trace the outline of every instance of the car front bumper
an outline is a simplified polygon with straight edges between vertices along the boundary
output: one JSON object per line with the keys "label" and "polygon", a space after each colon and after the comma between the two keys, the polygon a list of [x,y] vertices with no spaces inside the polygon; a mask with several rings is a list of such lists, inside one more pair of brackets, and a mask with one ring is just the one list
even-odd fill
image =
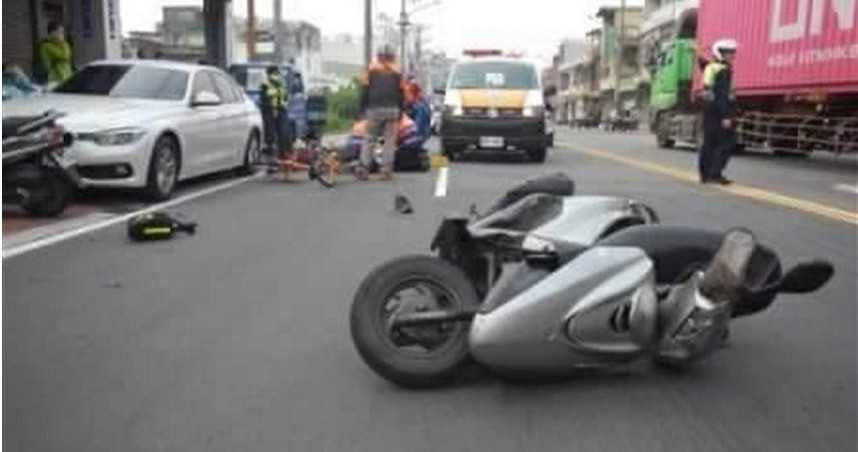
{"label": "car front bumper", "polygon": [[480,147],[481,137],[498,137],[503,138],[503,147],[497,150],[515,149],[526,150],[550,147],[552,143],[552,135],[543,118],[488,118],[456,117],[445,115],[441,122],[441,137],[445,146],[459,148]]}
{"label": "car front bumper", "polygon": [[146,186],[149,160],[153,142],[152,134],[147,134],[135,143],[122,146],[101,146],[89,141],[75,140],[71,147],[66,150],[65,157],[75,162],[77,170],[85,187],[126,188],[140,188]]}

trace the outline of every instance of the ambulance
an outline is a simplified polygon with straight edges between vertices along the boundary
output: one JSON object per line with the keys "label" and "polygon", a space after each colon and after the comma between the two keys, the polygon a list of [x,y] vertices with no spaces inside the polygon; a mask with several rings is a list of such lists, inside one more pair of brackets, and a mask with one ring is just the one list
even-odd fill
{"label": "ambulance", "polygon": [[546,116],[546,104],[540,79],[540,72],[535,64],[514,56],[504,55],[498,50],[465,51],[466,58],[453,66],[446,87],[443,91],[444,99],[440,130],[443,154],[452,161],[469,151],[479,149],[499,151],[522,152],[532,161],[545,162],[547,149],[553,144],[553,132]]}

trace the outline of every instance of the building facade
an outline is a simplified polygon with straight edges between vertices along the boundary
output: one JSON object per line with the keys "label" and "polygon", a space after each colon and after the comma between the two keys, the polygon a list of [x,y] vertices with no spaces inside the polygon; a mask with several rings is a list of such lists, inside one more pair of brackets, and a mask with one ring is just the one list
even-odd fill
{"label": "building facade", "polygon": [[38,44],[47,34],[47,26],[52,20],[64,25],[68,39],[73,48],[73,55],[76,66],[80,66],[97,59],[122,57],[122,29],[119,12],[120,0],[8,0],[3,3],[3,62],[18,65],[28,73],[32,70]]}

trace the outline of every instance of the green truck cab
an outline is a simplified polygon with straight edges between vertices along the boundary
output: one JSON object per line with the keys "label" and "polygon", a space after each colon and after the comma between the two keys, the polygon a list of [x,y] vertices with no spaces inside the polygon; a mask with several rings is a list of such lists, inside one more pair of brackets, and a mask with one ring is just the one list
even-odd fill
{"label": "green truck cab", "polygon": [[696,142],[699,134],[699,109],[693,100],[693,84],[696,60],[696,41],[692,39],[683,39],[679,38],[667,43],[658,57],[652,79],[650,97],[651,117],[650,128],[656,134],[659,147],[672,147],[676,140]]}

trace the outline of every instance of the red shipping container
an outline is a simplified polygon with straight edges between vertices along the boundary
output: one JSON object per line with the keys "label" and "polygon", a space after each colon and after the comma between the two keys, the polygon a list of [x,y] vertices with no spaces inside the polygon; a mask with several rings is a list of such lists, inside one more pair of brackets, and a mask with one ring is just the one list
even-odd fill
{"label": "red shipping container", "polygon": [[[738,96],[773,95],[810,95],[858,92],[858,0],[702,0],[698,17],[698,39],[700,55],[710,59],[712,45],[717,39],[730,38],[738,40],[739,48],[735,64],[734,85]],[[699,74],[696,87],[700,86]]]}

